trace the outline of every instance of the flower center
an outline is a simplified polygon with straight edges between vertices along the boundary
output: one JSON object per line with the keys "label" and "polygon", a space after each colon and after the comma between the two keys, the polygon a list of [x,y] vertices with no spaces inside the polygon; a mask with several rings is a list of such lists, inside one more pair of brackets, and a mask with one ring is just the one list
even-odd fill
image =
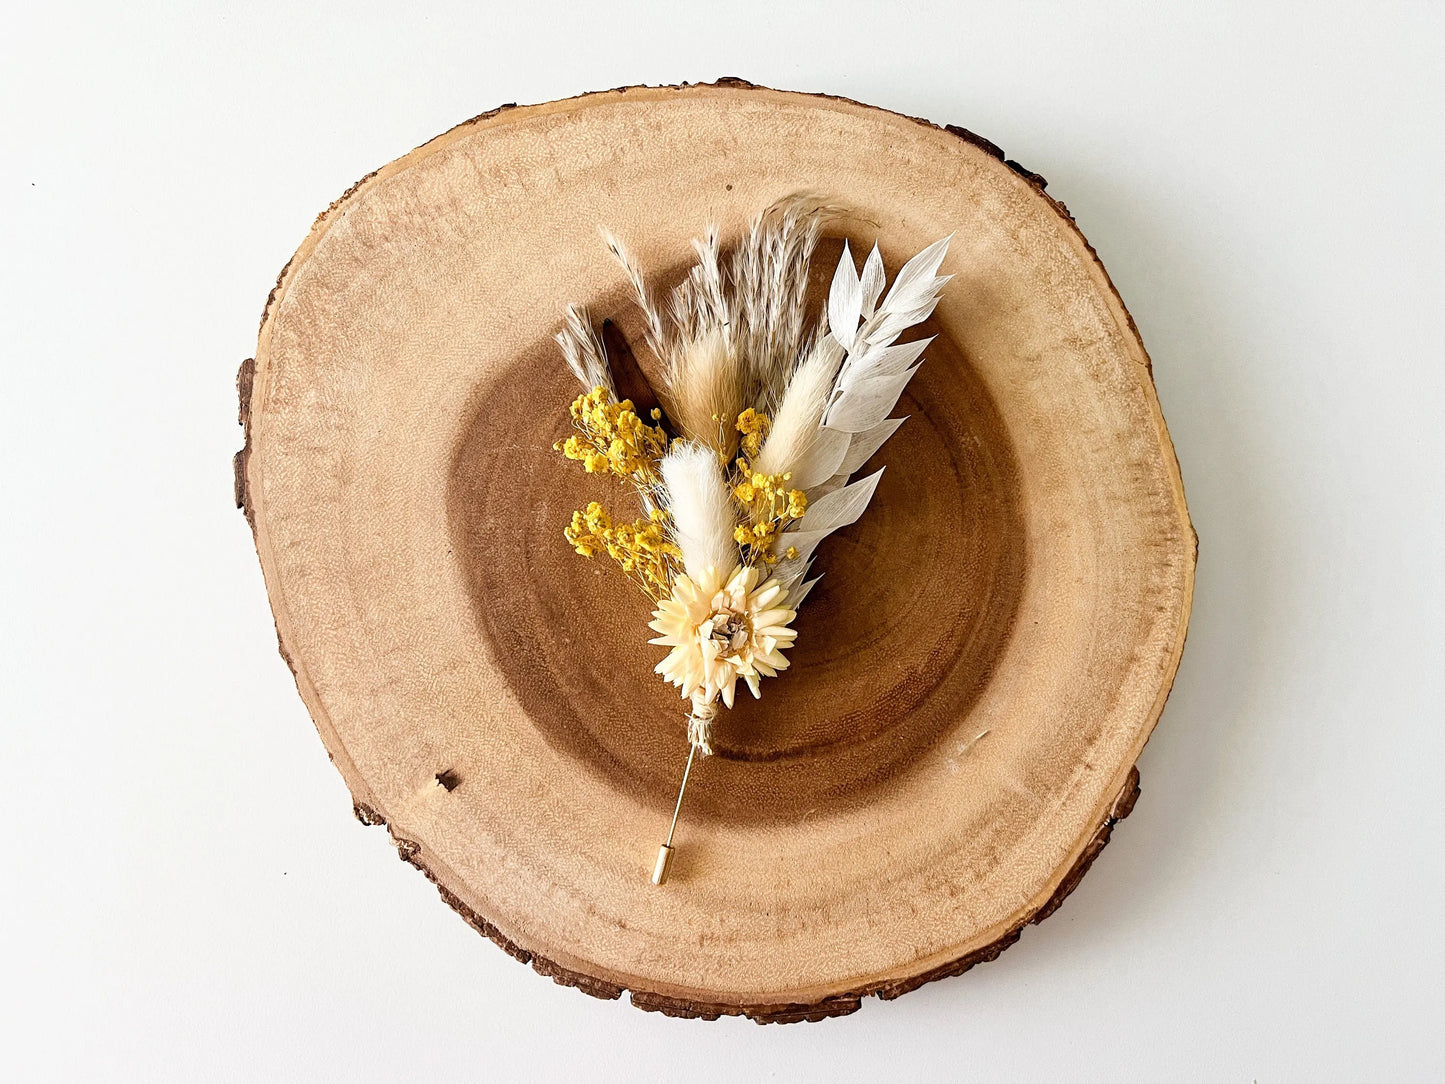
{"label": "flower center", "polygon": [[740,650],[748,643],[752,632],[751,621],[747,615],[726,609],[713,612],[710,619],[712,630],[709,637],[718,645],[720,650],[730,653]]}

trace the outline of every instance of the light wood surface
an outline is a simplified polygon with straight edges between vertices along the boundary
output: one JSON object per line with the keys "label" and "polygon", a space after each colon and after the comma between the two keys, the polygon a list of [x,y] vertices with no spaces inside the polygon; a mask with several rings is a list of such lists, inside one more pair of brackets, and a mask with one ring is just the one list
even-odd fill
{"label": "light wood surface", "polygon": [[[320,217],[268,300],[255,359],[240,374],[247,447],[237,458],[237,498],[251,520],[284,655],[363,822],[387,824],[400,850],[474,926],[558,981],[674,1014],[792,1020],[850,1012],[868,992],[891,996],[996,955],[1070,890],[1138,793],[1134,763],[1161,711],[1183,647],[1197,547],[1143,346],[1102,265],[1043,183],[975,136],[840,100],[729,83],[625,90],[482,115],[367,177]],[[551,338],[567,301],[583,302],[637,345],[640,327],[596,230],[605,223],[665,282],[687,264],[690,240],[710,218],[734,235],[755,211],[799,188],[841,201],[855,251],[879,241],[889,271],[937,236],[955,234],[943,272],[955,275],[925,332],[939,335],[898,409],[910,419],[875,459],[889,467],[868,515],[820,548],[824,577],[800,617],[792,668],[719,722],[715,755],[694,771],[669,884],[648,882],[686,754],[683,703],[653,674],[645,598],[610,569],[572,554],[560,535],[573,509],[611,493],[551,452],[576,389]]]}

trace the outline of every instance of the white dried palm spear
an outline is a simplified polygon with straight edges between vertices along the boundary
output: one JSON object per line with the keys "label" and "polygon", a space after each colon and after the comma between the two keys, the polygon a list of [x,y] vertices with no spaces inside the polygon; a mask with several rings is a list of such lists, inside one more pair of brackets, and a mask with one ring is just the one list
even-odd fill
{"label": "white dried palm spear", "polygon": [[899,334],[930,316],[949,277],[937,275],[951,237],[930,245],[907,262],[880,303],[886,273],[876,244],[859,275],[846,241],[828,296],[826,331],[791,379],[758,460],[759,468],[771,474],[789,470],[811,499],[806,514],[783,532],[777,547],[797,552],[779,563],[774,573],[787,588],[806,575],[815,548],[827,535],[858,520],[875,492],[882,471],[850,485],[847,480],[890,438],[904,420],[888,417],[917,368],[931,337],[895,346]]}

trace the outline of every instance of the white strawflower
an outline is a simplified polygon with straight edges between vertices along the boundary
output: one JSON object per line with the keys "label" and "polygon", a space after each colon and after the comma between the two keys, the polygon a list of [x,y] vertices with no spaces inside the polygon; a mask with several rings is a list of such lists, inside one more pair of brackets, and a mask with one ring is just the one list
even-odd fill
{"label": "white strawflower", "polygon": [[756,699],[760,694],[759,681],[789,666],[782,652],[791,647],[797,634],[789,625],[797,613],[784,605],[788,592],[775,577],[758,586],[761,571],[756,567],[735,567],[726,576],[710,565],[696,582],[685,573],[677,575],[672,596],[661,601],[649,627],[661,634],[649,642],[673,648],[655,670],[680,689],[682,696],[704,706],[719,698],[731,709],[738,678],[743,679]]}

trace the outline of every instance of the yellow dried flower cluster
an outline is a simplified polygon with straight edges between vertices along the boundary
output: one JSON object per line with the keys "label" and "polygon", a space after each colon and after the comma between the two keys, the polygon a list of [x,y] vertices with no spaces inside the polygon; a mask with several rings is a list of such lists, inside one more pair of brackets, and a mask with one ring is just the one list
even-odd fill
{"label": "yellow dried flower cluster", "polygon": [[[577,434],[556,443],[553,448],[569,459],[580,461],[588,473],[611,473],[621,478],[647,485],[658,484],[657,462],[667,449],[667,438],[661,426],[649,426],[638,417],[631,399],[612,403],[610,391],[599,386],[577,398],[569,408]],[[660,421],[661,413],[655,409],[651,412],[653,421]]]}
{"label": "yellow dried flower cluster", "polygon": [[676,563],[681,557],[681,550],[666,537],[666,513],[655,508],[647,518],[640,518],[629,524],[614,525],[599,502],[591,502],[584,512],[574,512],[571,523],[563,533],[579,554],[589,558],[604,551],[656,601],[670,595]]}
{"label": "yellow dried flower cluster", "polygon": [[[682,551],[669,537],[669,517],[664,509],[652,507],[652,495],[661,484],[659,461],[668,449],[668,439],[662,424],[648,425],[639,418],[630,399],[614,403],[607,388],[597,387],[573,401],[569,411],[577,433],[553,445],[566,458],[580,462],[588,473],[612,475],[635,484],[643,494],[644,507],[651,509],[649,516],[615,526],[600,502],[591,502],[584,511],[574,512],[564,534],[577,553],[588,558],[605,552],[656,602],[671,595],[681,564]],[[735,529],[734,538],[742,548],[743,566],[773,566],[780,558],[774,551],[777,538],[790,523],[802,517],[808,505],[804,491],[790,487],[791,474],[767,475],[753,470],[749,461],[757,457],[772,425],[768,414],[749,407],[735,418],[741,453],[729,473],[730,490],[744,513],[744,522]],[[661,423],[661,411],[651,411],[652,421]],[[781,556],[795,557],[797,550],[790,547]]]}
{"label": "yellow dried flower cluster", "polygon": [[748,407],[736,419],[736,428],[741,434],[741,449],[746,457],[755,457],[759,454],[763,442],[771,427],[771,420],[768,415]]}
{"label": "yellow dried flower cluster", "polygon": [[[787,525],[803,516],[808,505],[805,491],[789,487],[792,472],[770,475],[754,471],[746,457],[739,457],[736,463],[739,480],[733,486],[733,495],[748,513],[748,522],[736,528],[734,535],[737,542],[745,548],[744,555],[746,564],[775,564],[780,557],[772,551],[777,537]],[[757,415],[762,421],[761,431],[766,432],[768,421],[765,415]],[[797,551],[790,546],[783,556],[793,558]],[[744,418],[739,417],[738,428],[744,432]]]}

